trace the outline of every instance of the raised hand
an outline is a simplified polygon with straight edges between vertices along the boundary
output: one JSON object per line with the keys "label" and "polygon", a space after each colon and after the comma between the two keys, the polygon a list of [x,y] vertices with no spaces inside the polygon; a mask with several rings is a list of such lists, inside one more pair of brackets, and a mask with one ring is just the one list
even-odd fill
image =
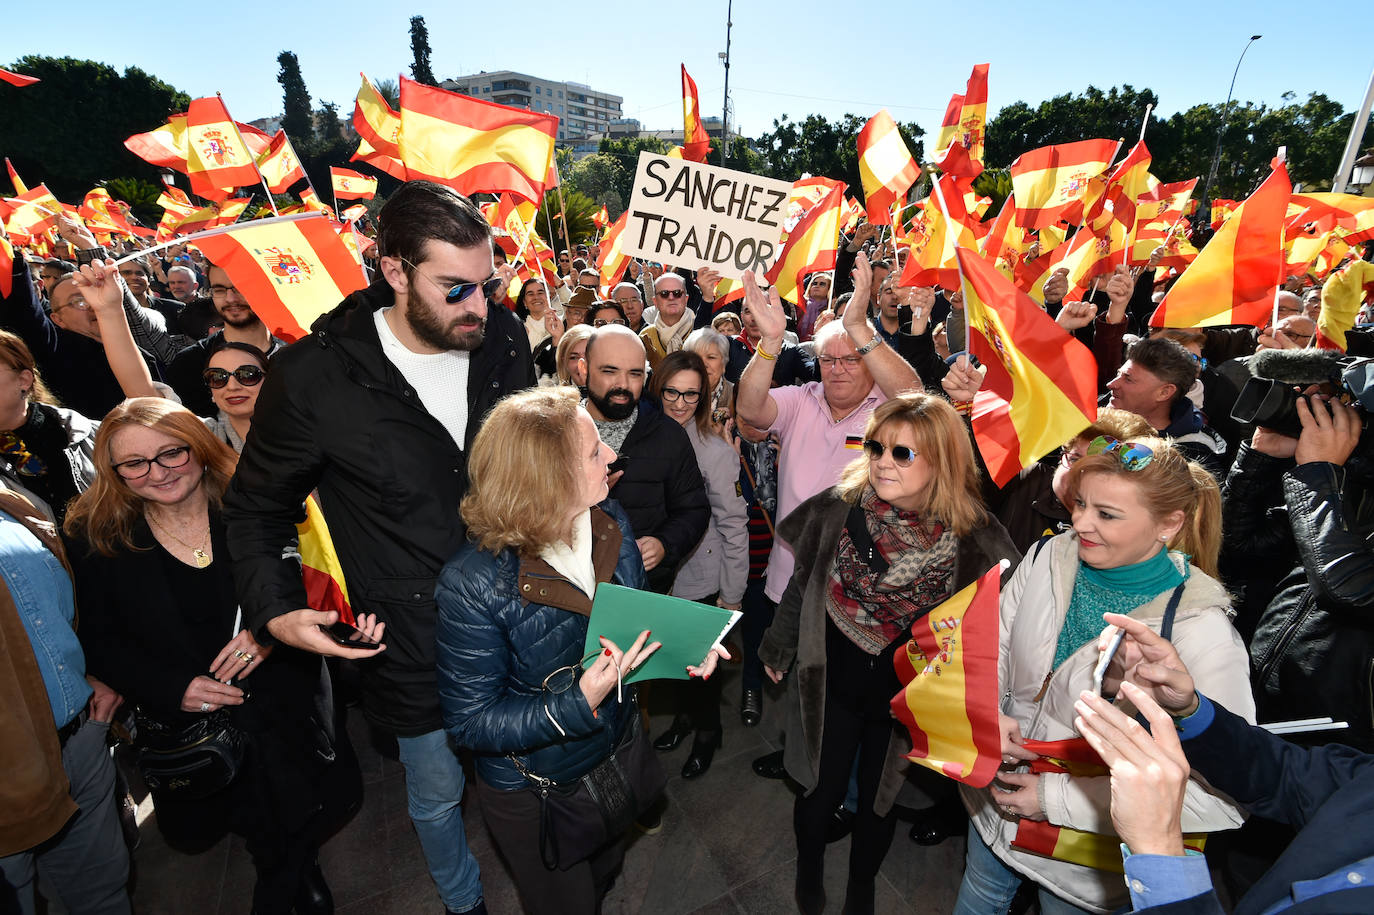
{"label": "raised hand", "polygon": [[775,356],[781,345],[786,327],[786,316],[776,287],[772,287],[765,293],[758,285],[752,271],[746,271],[741,279],[745,290],[745,302],[751,313],[759,330],[760,341],[768,344],[767,348]]}

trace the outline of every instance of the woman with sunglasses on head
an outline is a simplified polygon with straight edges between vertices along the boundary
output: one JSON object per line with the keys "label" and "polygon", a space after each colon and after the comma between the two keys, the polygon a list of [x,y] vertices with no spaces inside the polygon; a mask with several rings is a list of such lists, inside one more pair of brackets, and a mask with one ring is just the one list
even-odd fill
{"label": "woman with sunglasses on head", "polygon": [[[237,458],[192,412],[166,398],[146,397],[125,400],[104,418],[95,441],[96,482],[71,505],[64,527],[82,621],[80,635],[91,671],[137,707],[139,764],[152,789],[158,827],[173,848],[193,855],[209,849],[229,832],[245,837],[257,872],[250,905],[257,913],[332,913],[332,898],[315,858],[321,843],[351,816],[360,800],[361,778],[355,760],[335,739],[328,677],[320,656],[258,642],[241,620],[220,511],[221,499]],[[179,761],[151,769],[154,752],[168,752]],[[382,627],[365,617],[358,623],[380,639]]]}
{"label": "woman with sunglasses on head", "polygon": [[[645,571],[627,516],[608,496],[607,471],[616,454],[602,442],[594,423],[571,387],[534,388],[507,396],[492,409],[473,442],[469,461],[470,487],[460,506],[470,541],[443,567],[436,590],[438,683],[445,728],[454,743],[474,751],[480,807],[497,846],[513,872],[525,908],[529,913],[595,913],[623,857],[623,834],[587,835],[602,819],[595,808],[580,817],[559,801],[622,746],[644,739],[632,687],[620,688],[617,680],[659,648],[646,630],[622,646],[600,637],[593,655],[584,655],[592,603],[599,583],[644,589]],[[716,669],[714,650],[690,674],[707,677]],[[648,763],[661,786],[662,774],[646,745],[634,759]],[[541,816],[547,807],[575,820]],[[639,813],[656,798],[636,797]]]}
{"label": "woman with sunglasses on head", "polygon": [[804,914],[824,909],[823,860],[829,823],[845,796],[856,757],[858,761],[859,810],[853,824],[845,911],[873,912],[875,878],[894,834],[893,802],[902,783],[910,738],[891,716],[889,702],[899,688],[892,656],[908,640],[911,624],[1003,560],[1019,557],[1002,527],[983,507],[969,436],[954,408],[940,398],[910,391],[885,402],[874,411],[865,430],[864,453],[844,470],[839,485],[807,500],[778,524],[778,535],[791,543],[797,565],[758,653],[774,683],[788,677],[785,766],[806,791],[796,802],[793,819],[798,848],[796,896]]}
{"label": "woman with sunglasses on head", "polygon": [[[748,509],[738,489],[739,455],[712,427],[709,371],[698,354],[685,350],[666,355],[651,378],[649,392],[659,402],[665,415],[682,426],[692,445],[711,507],[711,517],[705,534],[680,567],[669,593],[691,600],[707,602],[729,610],[740,610],[749,573]],[[720,711],[721,679],[712,680],[665,683],[675,699],[678,711],[670,729],[654,741],[655,749],[673,751],[688,734],[695,732],[691,751],[680,773],[688,780],[706,773],[723,738]]]}
{"label": "woman with sunglasses on head", "polygon": [[[1024,821],[1046,821],[1063,829],[1109,834],[1096,838],[1113,849],[1109,777],[1026,771],[1037,755],[1021,745],[1027,739],[1054,741],[1076,738],[1074,703],[1084,689],[1094,689],[1104,611],[1131,615],[1172,640],[1202,689],[1250,721],[1254,718],[1247,652],[1230,621],[1229,597],[1215,578],[1221,525],[1219,489],[1210,474],[1158,437],[1125,442],[1103,436],[1094,439],[1067,472],[1067,503],[1072,511],[1072,530],[1032,546],[1002,594],[999,659],[1002,770],[988,789],[960,788],[971,818],[966,867],[955,913],[975,915],[1006,911],[1024,877],[1038,884],[1041,913],[1111,912],[1130,902],[1120,873],[1020,850],[1011,845]],[[1233,804],[1194,781],[1188,785],[1182,826],[1189,833],[1233,829],[1244,819]]]}

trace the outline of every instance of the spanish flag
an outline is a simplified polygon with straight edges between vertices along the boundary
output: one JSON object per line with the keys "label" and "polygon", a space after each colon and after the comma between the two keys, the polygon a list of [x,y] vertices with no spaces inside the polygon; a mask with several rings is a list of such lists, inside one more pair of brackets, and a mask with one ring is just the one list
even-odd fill
{"label": "spanish flag", "polygon": [[1063,252],[1056,268],[1067,268],[1069,285],[1065,298],[1070,301],[1083,301],[1089,296],[1094,279],[1112,271],[1115,267],[1124,263],[1128,240],[1127,227],[1108,212],[1104,212],[1092,225],[1080,228]]}
{"label": "spanish flag", "polygon": [[593,215],[592,220],[595,227],[599,230],[604,229],[610,220],[606,206],[603,204],[596,214]]}
{"label": "spanish flag", "polygon": [[1240,204],[1235,200],[1216,198],[1211,201],[1210,220],[1210,225],[1214,233],[1218,231],[1236,212]]}
{"label": "spanish flag", "polygon": [[0,68],[0,79],[16,87],[25,87],[41,81],[39,78],[24,75]]}
{"label": "spanish flag", "polygon": [[305,173],[290,141],[284,130],[279,130],[273,137],[267,150],[257,158],[258,167],[271,192],[275,194],[285,193],[292,185],[306,177]]}
{"label": "spanish flag", "polygon": [[511,192],[538,204],[542,197],[550,169],[558,121],[556,117],[491,103],[428,86],[401,77],[401,131],[399,141],[400,156],[411,178],[425,178],[451,186],[463,194]]}
{"label": "spanish flag", "polygon": [[1135,224],[1128,261],[1131,266],[1142,266],[1147,263],[1154,249],[1165,242],[1171,232],[1195,204],[1190,198],[1197,182],[1196,178],[1187,181],[1159,185],[1148,194],[1137,199],[1135,207]]}
{"label": "spanish flag", "polygon": [[1316,344],[1319,348],[1346,351],[1346,333],[1353,327],[1368,285],[1374,282],[1374,265],[1364,260],[1355,260],[1331,276],[1322,287],[1321,300],[1322,305],[1317,321]]}
{"label": "spanish flag", "polygon": [[398,158],[379,152],[372,147],[366,138],[361,138],[357,151],[350,157],[350,161],[359,161],[371,165],[379,170],[388,174],[403,182],[409,180],[408,172],[405,166]]}
{"label": "spanish flag", "polygon": [[808,177],[793,182],[787,203],[787,211],[784,220],[783,242],[798,221],[813,207],[823,199],[836,187],[845,188],[845,183],[822,177]]}
{"label": "spanish flag", "polygon": [[378,91],[365,74],[360,73],[362,83],[356,98],[353,123],[355,129],[371,150],[392,158],[400,157],[399,144],[401,118]]}
{"label": "spanish flag", "polygon": [[972,426],[981,454],[996,485],[1003,486],[1021,471],[1095,421],[1097,365],[1090,350],[1063,330],[1030,296],[1019,290],[988,262],[969,249],[959,248],[957,254],[965,301],[969,350],[988,370],[973,405]]}
{"label": "spanish flag", "polygon": [[193,192],[209,199],[224,199],[233,188],[250,186],[260,182],[254,155],[246,145],[220,97],[206,97],[193,100],[187,112],[186,133],[187,151],[186,168]]}
{"label": "spanish flag", "polygon": [[975,179],[983,170],[984,137],[986,122],[988,63],[974,66],[964,94],[952,96],[935,143],[936,163],[943,172]]}
{"label": "spanish flag", "polygon": [[167,122],[154,130],[133,135],[124,141],[125,148],[151,165],[163,168],[173,168],[185,173],[188,153],[186,140],[187,114],[182,113],[172,115]]}
{"label": "spanish flag", "polygon": [[909,731],[913,749],[905,758],[975,788],[990,785],[1000,765],[1000,747],[998,679],[1000,563],[912,624],[910,641],[893,656],[894,669],[903,687],[891,700],[892,713]]}
{"label": "spanish flag", "polygon": [[609,298],[611,289],[620,281],[632,257],[622,251],[622,235],[627,223],[628,209],[610,227],[600,242],[600,250],[596,267],[600,276],[601,296]]}
{"label": "spanish flag", "polygon": [[940,286],[952,290],[959,285],[959,267],[955,252],[960,247],[976,249],[977,240],[969,224],[974,221],[965,209],[964,193],[954,175],[942,175],[932,187],[932,194],[924,200],[923,216],[924,226],[919,232],[914,228],[911,249],[899,282],[900,286]]}
{"label": "spanish flag", "polygon": [[1285,165],[1279,162],[1257,191],[1246,200],[1211,239],[1166,295],[1150,319],[1150,326],[1182,328],[1239,324],[1265,325],[1271,317],[1277,286],[1284,280],[1284,246],[1287,208],[1292,188]]}
{"label": "spanish flag", "polygon": [[343,571],[326,522],[316,496],[313,492],[305,501],[306,519],[297,525],[299,554],[302,564],[302,577],[305,588],[307,606],[318,611],[337,611],[340,621],[352,625],[355,620]]}
{"label": "spanish flag", "polygon": [[1017,266],[1028,251],[1032,240],[1028,233],[1016,223],[1014,197],[1009,196],[994,219],[989,231],[980,243],[979,250],[1006,278],[1013,279]]}
{"label": "spanish flag", "polygon": [[710,138],[701,121],[697,86],[685,69],[685,63],[681,67],[684,120],[684,142],[681,155],[687,160],[697,162],[704,162],[710,151]]}
{"label": "spanish flag", "polygon": [[105,188],[93,188],[85,197],[82,204],[78,209],[78,213],[93,231],[116,234],[131,238],[134,234],[117,201],[113,200]]}
{"label": "spanish flag", "polygon": [[792,229],[777,259],[765,274],[767,281],[775,286],[780,297],[800,305],[804,294],[802,287],[803,278],[815,272],[833,269],[837,261],[839,229],[845,184],[840,183],[818,203],[814,205]]}
{"label": "spanish flag", "polygon": [[63,206],[47,188],[41,183],[32,189],[10,198],[5,198],[5,203],[12,208],[6,220],[6,228],[13,235],[35,236],[56,225],[57,216],[63,212]]}
{"label": "spanish flag", "polygon": [[860,176],[864,192],[869,223],[889,226],[892,221],[890,210],[897,201],[904,198],[910,188],[920,176],[921,170],[912,157],[891,115],[884,108],[871,118],[858,134],[857,143]]}
{"label": "spanish flag", "polygon": [[1094,140],[1047,146],[1022,154],[1009,167],[1018,211],[1017,222],[1026,228],[1039,228],[1052,225],[1061,220],[1073,222],[1083,215],[1082,203],[1090,180],[1106,170],[1120,145],[1118,141]]}
{"label": "spanish flag", "polygon": [[10,296],[13,286],[14,250],[10,240],[0,233],[0,298],[6,298]]}
{"label": "spanish flag", "polygon": [[8,157],[5,157],[5,165],[16,194],[22,194],[29,190],[28,186],[21,179]]}
{"label": "spanish flag", "polygon": [[233,224],[242,214],[252,198],[239,198],[213,204],[197,210],[171,223],[173,234],[182,235]]}
{"label": "spanish flag", "polygon": [[330,171],[333,194],[336,199],[372,199],[375,195],[378,183],[376,178],[370,178],[352,170],[331,166]]}
{"label": "spanish flag", "polygon": [[291,341],[303,337],[314,320],[337,305],[348,294],[366,285],[362,270],[325,216],[312,214],[246,222],[212,235],[195,237],[193,241],[211,261],[224,270],[274,335]]}
{"label": "spanish flag", "polygon": [[1291,203],[1305,208],[1305,219],[1315,220],[1325,216],[1331,216],[1339,234],[1349,245],[1374,238],[1374,199],[1348,194],[1321,193],[1292,194]]}

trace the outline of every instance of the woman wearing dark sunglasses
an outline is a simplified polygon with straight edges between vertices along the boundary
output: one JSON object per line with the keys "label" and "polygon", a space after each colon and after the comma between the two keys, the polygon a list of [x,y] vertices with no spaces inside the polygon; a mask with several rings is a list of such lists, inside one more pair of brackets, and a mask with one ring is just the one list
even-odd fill
{"label": "woman wearing dark sunglasses", "polygon": [[785,766],[806,791],[796,802],[794,824],[798,847],[796,901],[805,914],[824,909],[823,860],[829,822],[845,796],[856,757],[858,762],[859,809],[853,823],[845,911],[873,912],[875,877],[891,843],[896,822],[891,807],[903,780],[910,740],[890,715],[889,701],[900,688],[893,666],[894,651],[907,641],[912,623],[1004,559],[1019,558],[1003,527],[984,509],[969,436],[957,413],[944,399],[912,391],[887,401],[874,411],[865,431],[864,453],[845,469],[839,485],[806,501],[778,525],[778,535],[789,542],[797,556],[796,568],[758,653],[775,684],[788,674]]}
{"label": "woman wearing dark sunglasses", "polygon": [[[1038,757],[1021,745],[1023,739],[1060,740],[1076,738],[1074,703],[1084,689],[1094,689],[1104,611],[1130,614],[1173,641],[1202,691],[1253,722],[1248,653],[1230,622],[1229,597],[1215,578],[1221,525],[1219,489],[1209,473],[1158,437],[1125,442],[1101,435],[1090,442],[1068,471],[1066,504],[1072,511],[1073,529],[1033,546],[1002,594],[999,664],[1003,769],[988,789],[960,788],[971,817],[966,868],[955,912],[964,915],[1005,910],[1025,877],[1038,883],[1041,913],[1112,912],[1130,901],[1119,870],[1100,870],[1068,860],[1025,852],[1011,843],[1038,820],[1084,834],[1111,833],[1109,776],[1072,776],[1066,773],[1026,771]],[[1186,833],[1233,829],[1243,820],[1234,805],[1194,781],[1186,789],[1182,827]],[[1113,854],[1119,852],[1117,837],[1084,835]]]}

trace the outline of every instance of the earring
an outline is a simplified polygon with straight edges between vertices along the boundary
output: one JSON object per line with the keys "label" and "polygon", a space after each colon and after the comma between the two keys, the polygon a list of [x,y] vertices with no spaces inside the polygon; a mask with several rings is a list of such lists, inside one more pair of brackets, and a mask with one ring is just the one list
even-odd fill
{"label": "earring", "polygon": [[1169,538],[1165,535],[1163,535],[1159,538],[1162,543],[1167,543]]}

